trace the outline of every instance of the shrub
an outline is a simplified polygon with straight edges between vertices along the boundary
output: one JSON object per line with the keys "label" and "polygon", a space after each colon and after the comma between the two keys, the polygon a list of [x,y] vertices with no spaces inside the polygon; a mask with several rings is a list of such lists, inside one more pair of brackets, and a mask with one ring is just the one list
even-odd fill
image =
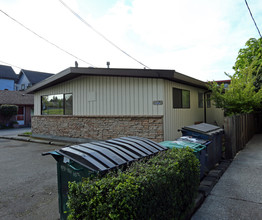
{"label": "shrub", "polygon": [[4,117],[8,119],[15,115],[17,115],[18,109],[19,108],[15,105],[1,105],[0,108],[0,114]]}
{"label": "shrub", "polygon": [[143,160],[132,164],[126,171],[110,172],[102,178],[98,176],[86,179],[79,183],[74,182],[69,184],[68,206],[70,210],[69,219],[163,219],[182,219],[187,215],[193,204],[199,184],[199,162],[194,155],[191,150],[187,149],[174,149],[159,153],[158,155],[148,160]]}
{"label": "shrub", "polygon": [[[3,118],[4,123],[5,121],[5,126],[9,127],[8,126],[9,122],[10,124],[9,120],[10,120],[12,116],[17,115],[18,111],[18,107],[15,105],[1,105],[0,108],[0,114]],[[9,124],[10,127],[11,126],[12,128],[13,124],[12,122],[10,126]]]}

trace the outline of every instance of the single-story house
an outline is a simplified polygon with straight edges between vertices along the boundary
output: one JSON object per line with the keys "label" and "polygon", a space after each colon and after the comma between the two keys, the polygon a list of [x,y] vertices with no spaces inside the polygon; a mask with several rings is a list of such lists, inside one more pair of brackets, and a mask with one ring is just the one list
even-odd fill
{"label": "single-story house", "polygon": [[32,118],[32,133],[36,136],[53,136],[83,138],[87,138],[103,140],[123,136],[142,136],[156,141],[169,140],[173,140],[181,135],[178,130],[182,127],[196,123],[202,122],[222,124],[223,116],[223,112],[211,105],[208,95],[210,95],[205,82],[195,79],[172,70],[140,69],[87,68],[83,68],[71,67],[40,82],[26,91],[34,95],[34,115]]}
{"label": "single-story house", "polygon": [[[18,91],[14,91],[2,90],[4,91],[0,91],[0,105],[6,104],[10,105],[14,105],[18,106],[18,112],[17,116],[14,117],[16,118],[12,118],[13,121],[17,121],[19,126],[30,126],[31,124],[31,114],[33,111],[34,102],[34,98],[32,94],[25,94],[24,92]],[[3,124],[4,119],[0,117],[0,122],[2,122]]]}

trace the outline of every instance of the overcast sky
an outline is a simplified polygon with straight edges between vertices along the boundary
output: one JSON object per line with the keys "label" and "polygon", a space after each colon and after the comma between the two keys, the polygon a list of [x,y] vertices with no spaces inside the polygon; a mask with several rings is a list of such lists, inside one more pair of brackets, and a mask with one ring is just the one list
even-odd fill
{"label": "overcast sky", "polygon": [[[123,50],[147,66],[152,69],[173,69],[179,72],[204,81],[228,79],[224,73],[233,73],[232,68],[240,48],[244,47],[246,41],[250,38],[260,38],[248,11],[244,0],[119,0],[63,0],[66,4],[81,16],[90,25],[109,39]],[[57,73],[75,64],[76,59],[80,67],[89,67],[88,62],[96,67],[106,67],[106,62],[110,61],[110,68],[145,68],[140,64],[133,60],[111,45],[75,16],[58,0],[0,0],[0,27],[0,61],[25,69],[46,72]],[[262,0],[247,0],[258,25],[262,32]],[[88,63],[80,61],[46,42],[22,27],[4,14],[3,11],[41,36],[72,54]],[[14,67],[15,72],[20,70]]]}

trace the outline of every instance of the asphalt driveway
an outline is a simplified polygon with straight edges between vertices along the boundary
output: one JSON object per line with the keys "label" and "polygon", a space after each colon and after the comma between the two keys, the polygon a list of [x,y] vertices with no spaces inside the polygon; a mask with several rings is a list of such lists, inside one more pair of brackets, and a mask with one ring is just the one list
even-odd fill
{"label": "asphalt driveway", "polygon": [[55,220],[59,219],[57,185],[56,161],[50,156],[42,157],[40,153],[60,148],[59,146],[19,141],[0,139],[0,200],[0,219],[9,220],[17,219],[34,220],[42,220],[46,219],[51,220]]}

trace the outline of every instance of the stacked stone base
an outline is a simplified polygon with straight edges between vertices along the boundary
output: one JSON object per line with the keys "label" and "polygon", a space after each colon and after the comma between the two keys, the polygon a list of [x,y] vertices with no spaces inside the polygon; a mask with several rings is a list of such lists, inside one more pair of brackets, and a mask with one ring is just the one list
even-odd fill
{"label": "stacked stone base", "polygon": [[119,137],[128,136],[135,136],[144,137],[153,140],[157,142],[163,141],[164,137],[163,122],[163,116],[57,116],[51,115],[46,116],[42,115],[40,116],[32,116],[32,133],[36,135],[49,135],[61,137],[80,138],[85,138],[99,140],[105,140]]}

